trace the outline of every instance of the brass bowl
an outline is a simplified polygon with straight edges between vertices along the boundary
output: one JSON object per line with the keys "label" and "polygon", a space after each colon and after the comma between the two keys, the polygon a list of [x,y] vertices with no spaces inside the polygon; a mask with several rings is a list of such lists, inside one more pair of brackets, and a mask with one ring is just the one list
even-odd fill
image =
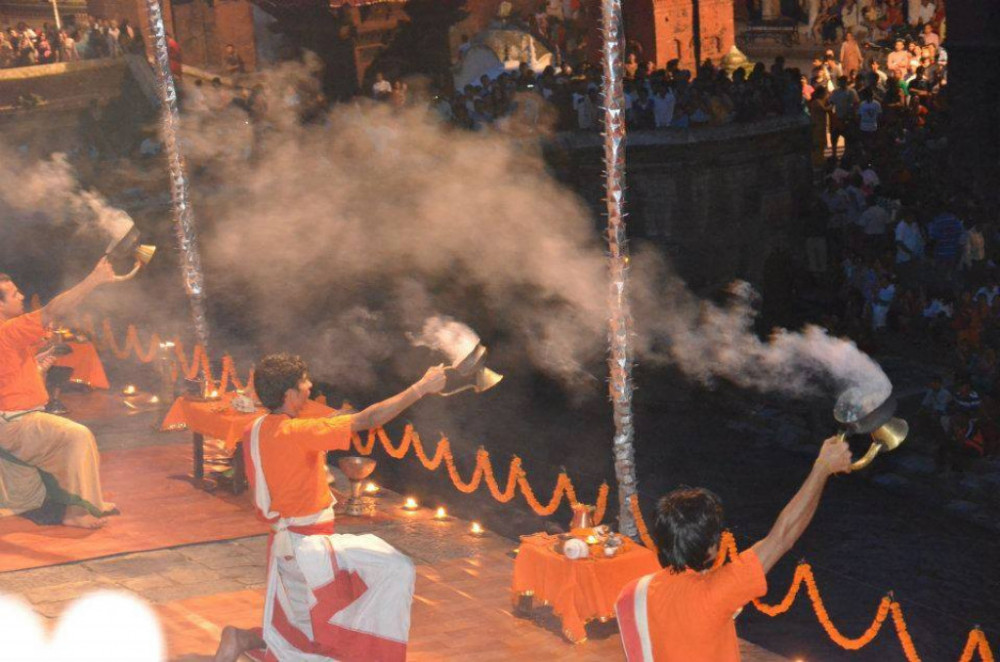
{"label": "brass bowl", "polygon": [[361,481],[369,477],[376,467],[376,460],[369,457],[350,456],[339,458],[337,462],[339,467],[348,479],[352,481]]}

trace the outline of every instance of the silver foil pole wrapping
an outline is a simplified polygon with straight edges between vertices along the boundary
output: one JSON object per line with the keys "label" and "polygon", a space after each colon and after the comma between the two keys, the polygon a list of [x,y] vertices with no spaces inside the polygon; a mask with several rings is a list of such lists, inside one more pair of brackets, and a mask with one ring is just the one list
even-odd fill
{"label": "silver foil pole wrapping", "polygon": [[630,342],[632,329],[627,290],[628,250],[624,218],[625,172],[625,143],[626,131],[623,84],[622,0],[601,0],[603,41],[602,55],[603,77],[605,184],[609,254],[609,393],[612,404],[615,427],[613,450],[619,502],[619,531],[633,538],[638,532],[629,505],[630,498],[637,490],[633,445],[634,437],[631,378],[633,359]]}
{"label": "silver foil pole wrapping", "polygon": [[175,230],[181,257],[181,266],[183,281],[190,303],[196,339],[205,349],[207,354],[209,335],[204,303],[204,286],[194,217],[189,198],[185,165],[178,138],[179,120],[177,93],[170,67],[169,52],[161,9],[158,0],[147,0],[146,5],[150,29],[153,40],[154,70],[157,78],[161,104],[161,133],[169,163]]}

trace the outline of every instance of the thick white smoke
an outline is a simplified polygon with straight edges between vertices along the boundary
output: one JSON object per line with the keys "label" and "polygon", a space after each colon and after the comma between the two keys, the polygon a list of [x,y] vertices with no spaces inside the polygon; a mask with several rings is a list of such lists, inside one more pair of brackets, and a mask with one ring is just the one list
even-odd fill
{"label": "thick white smoke", "polygon": [[132,220],[126,212],[109,204],[100,193],[80,187],[72,167],[64,154],[57,153],[47,160],[32,162],[0,142],[0,211],[6,224],[14,225],[43,222],[55,225],[72,224],[85,234],[98,234],[105,239],[120,238],[132,225]]}
{"label": "thick white smoke", "polygon": [[[214,107],[211,95],[186,118],[184,142],[196,186],[195,205],[204,230],[200,238],[209,296],[228,301],[226,324],[254,326],[258,351],[292,350],[309,357],[315,375],[350,386],[371,386],[407,333],[418,333],[428,318],[441,312],[465,320],[487,320],[525,351],[534,365],[570,385],[589,384],[593,393],[601,393],[583,367],[599,365],[606,348],[607,321],[605,252],[591,211],[548,173],[537,142],[501,132],[471,133],[442,125],[422,106],[405,110],[367,104],[341,105],[306,126],[296,120],[296,111],[311,83],[309,71],[284,66],[269,77],[254,102],[254,124],[241,109]],[[839,392],[855,386],[879,399],[892,388],[879,366],[850,343],[811,326],[800,333],[781,331],[762,341],[754,334],[751,296],[739,287],[725,306],[695,298],[654,254],[634,259],[632,273],[637,355],[642,359],[670,362],[702,382],[725,378],[741,386],[796,395]],[[65,160],[58,157],[29,169],[0,157],[0,203],[5,209],[43,211],[56,223],[84,209],[97,225],[118,219],[95,194],[80,191]]]}

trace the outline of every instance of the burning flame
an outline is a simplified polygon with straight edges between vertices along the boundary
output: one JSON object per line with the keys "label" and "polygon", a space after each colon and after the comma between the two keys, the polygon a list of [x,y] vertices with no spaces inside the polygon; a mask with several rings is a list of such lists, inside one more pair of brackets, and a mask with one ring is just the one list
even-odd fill
{"label": "burning flame", "polygon": [[134,395],[136,392],[136,387],[131,384],[127,384],[122,391],[124,395]]}
{"label": "burning flame", "polygon": [[483,535],[485,531],[479,523],[475,521],[471,523],[470,533],[474,535]]}
{"label": "burning flame", "polygon": [[437,507],[434,518],[441,520],[447,518],[447,513],[445,507]]}
{"label": "burning flame", "polygon": [[403,506],[403,509],[408,510],[417,510],[419,506],[415,498],[411,497],[407,497]]}
{"label": "burning flame", "polygon": [[155,404],[160,402],[160,398],[156,395],[154,395],[150,397],[149,401],[151,404]]}
{"label": "burning flame", "polygon": [[380,488],[377,484],[370,480],[364,487],[364,491],[369,494],[377,494]]}

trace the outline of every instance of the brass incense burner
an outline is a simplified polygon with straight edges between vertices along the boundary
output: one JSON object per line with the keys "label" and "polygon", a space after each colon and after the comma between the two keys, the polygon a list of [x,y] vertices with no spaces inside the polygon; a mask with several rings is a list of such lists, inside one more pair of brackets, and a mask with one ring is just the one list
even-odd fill
{"label": "brass incense burner", "polygon": [[488,390],[500,382],[503,376],[489,369],[485,364],[487,348],[480,342],[468,355],[445,370],[446,382],[445,387],[439,395],[446,397],[471,389],[478,393]]}
{"label": "brass incense burner", "polygon": [[140,232],[131,221],[128,229],[120,236],[113,239],[109,244],[106,250],[106,255],[109,259],[117,261],[130,258],[134,260],[134,266],[127,274],[115,276],[115,281],[120,282],[129,280],[136,276],[140,269],[151,261],[157,248],[152,245],[140,245]]}
{"label": "brass incense burner", "polygon": [[892,395],[873,408],[865,405],[858,389],[850,389],[840,395],[834,409],[834,417],[841,426],[840,437],[845,438],[850,435],[867,434],[871,435],[872,443],[863,457],[852,463],[851,470],[855,471],[868,467],[879,453],[893,450],[900,446],[906,438],[909,430],[908,424],[905,420],[893,416],[897,407],[897,401]]}

